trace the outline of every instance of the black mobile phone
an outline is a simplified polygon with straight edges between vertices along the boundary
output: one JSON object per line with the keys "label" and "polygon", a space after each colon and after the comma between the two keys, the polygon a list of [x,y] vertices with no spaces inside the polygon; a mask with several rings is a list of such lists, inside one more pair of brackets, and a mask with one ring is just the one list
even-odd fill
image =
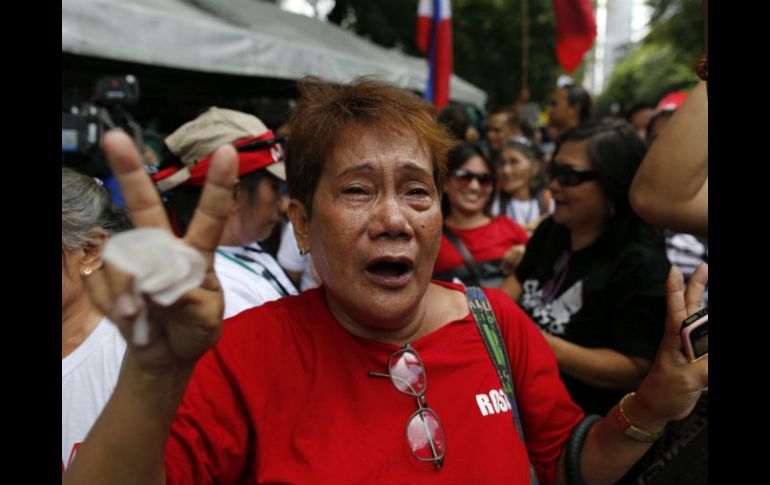
{"label": "black mobile phone", "polygon": [[682,323],[680,333],[685,355],[692,362],[696,361],[708,354],[708,309],[704,308],[685,319]]}

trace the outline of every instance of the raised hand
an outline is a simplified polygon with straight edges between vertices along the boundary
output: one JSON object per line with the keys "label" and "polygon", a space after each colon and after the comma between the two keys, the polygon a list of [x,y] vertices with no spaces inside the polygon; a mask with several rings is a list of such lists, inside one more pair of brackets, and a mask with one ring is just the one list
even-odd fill
{"label": "raised hand", "polygon": [[[223,294],[213,269],[213,256],[225,224],[229,202],[237,177],[237,155],[233,146],[225,145],[215,152],[200,201],[183,242],[199,251],[206,261],[206,274],[200,286],[189,291],[169,307],[162,307],[145,297],[140,300],[132,294],[132,276],[109,264],[87,280],[91,297],[101,311],[117,324],[137,362],[148,370],[167,369],[181,363],[192,364],[215,343],[221,333],[223,306]],[[102,142],[104,151],[117,178],[129,212],[136,228],[157,227],[172,232],[164,208],[154,185],[144,169],[142,160],[131,138],[121,131],[114,130],[105,134]],[[150,337],[148,345],[134,346],[131,338],[134,320],[145,305],[149,312]]]}
{"label": "raised hand", "polygon": [[686,318],[700,309],[702,298],[708,279],[708,265],[704,263],[692,274],[685,289],[682,275],[678,268],[672,267],[666,284],[667,300],[667,315],[665,332],[654,363],[648,375],[640,386],[637,397],[645,400],[646,406],[655,411],[659,419],[666,421],[672,421],[685,418],[692,410],[708,382],[708,354],[698,361],[691,363],[683,354],[680,333],[681,322]]}

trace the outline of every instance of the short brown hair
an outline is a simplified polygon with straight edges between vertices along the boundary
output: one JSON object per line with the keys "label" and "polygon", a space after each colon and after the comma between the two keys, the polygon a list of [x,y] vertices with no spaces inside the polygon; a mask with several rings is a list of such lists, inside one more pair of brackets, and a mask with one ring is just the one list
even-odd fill
{"label": "short brown hair", "polygon": [[350,129],[375,127],[399,133],[413,133],[431,155],[433,163],[433,177],[440,194],[446,174],[446,155],[453,142],[444,127],[437,122],[434,108],[426,101],[407,91],[384,82],[365,77],[359,78],[346,85],[333,85],[312,75],[299,80],[300,99],[290,121],[290,133],[286,153],[286,165],[288,190],[291,196],[300,200],[311,216],[314,191],[318,184],[324,164]]}

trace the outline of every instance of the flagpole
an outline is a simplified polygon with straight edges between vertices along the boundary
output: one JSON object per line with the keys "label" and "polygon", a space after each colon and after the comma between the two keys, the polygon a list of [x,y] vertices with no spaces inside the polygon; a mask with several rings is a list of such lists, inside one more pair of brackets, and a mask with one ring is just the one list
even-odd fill
{"label": "flagpole", "polygon": [[522,72],[522,84],[521,89],[522,91],[528,89],[528,73],[530,61],[529,58],[529,29],[528,6],[528,0],[521,0],[522,24],[522,64],[521,68]]}

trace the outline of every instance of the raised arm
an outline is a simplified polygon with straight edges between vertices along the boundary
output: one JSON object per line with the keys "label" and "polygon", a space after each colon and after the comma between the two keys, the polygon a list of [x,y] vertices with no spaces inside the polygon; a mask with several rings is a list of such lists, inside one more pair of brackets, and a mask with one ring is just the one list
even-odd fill
{"label": "raised arm", "polygon": [[[651,370],[635,394],[624,401],[623,410],[630,423],[651,433],[662,431],[667,423],[685,418],[692,411],[708,380],[708,356],[691,364],[681,351],[680,324],[688,316],[700,309],[700,303],[708,276],[708,268],[704,263],[691,277],[685,290],[681,273],[676,267],[672,267],[666,286],[667,292],[667,307],[666,330]],[[588,433],[580,458],[580,468],[587,484],[614,484],[650,447],[651,443],[642,442],[626,436],[615,416],[617,411],[615,407],[610,413],[594,425]],[[557,483],[565,483],[565,458],[563,453],[557,476]]]}
{"label": "raised arm", "polygon": [[678,231],[707,236],[708,226],[708,105],[705,81],[701,81],[690,94],[684,104],[673,116],[660,135],[651,146],[633,181],[630,191],[630,201],[633,208],[642,218],[656,225]]}
{"label": "raised arm", "polygon": [[[115,391],[63,478],[62,484],[105,483],[165,484],[163,456],[170,427],[195,363],[217,340],[221,334],[223,303],[222,291],[213,269],[213,255],[225,223],[227,206],[237,175],[237,156],[232,146],[223,146],[215,152],[201,200],[183,242],[202,253],[207,265],[206,275],[200,287],[191,290],[170,306],[161,307],[145,297],[140,301],[132,295],[132,277],[109,264],[89,279],[89,293],[97,306],[117,324],[128,344],[125,360]],[[104,136],[103,147],[120,186],[136,228],[157,227],[171,231],[163,206],[153,184],[144,170],[141,158],[130,138],[122,132],[112,131]],[[150,337],[148,345],[135,345],[131,339],[133,323],[143,306],[149,310]]]}

